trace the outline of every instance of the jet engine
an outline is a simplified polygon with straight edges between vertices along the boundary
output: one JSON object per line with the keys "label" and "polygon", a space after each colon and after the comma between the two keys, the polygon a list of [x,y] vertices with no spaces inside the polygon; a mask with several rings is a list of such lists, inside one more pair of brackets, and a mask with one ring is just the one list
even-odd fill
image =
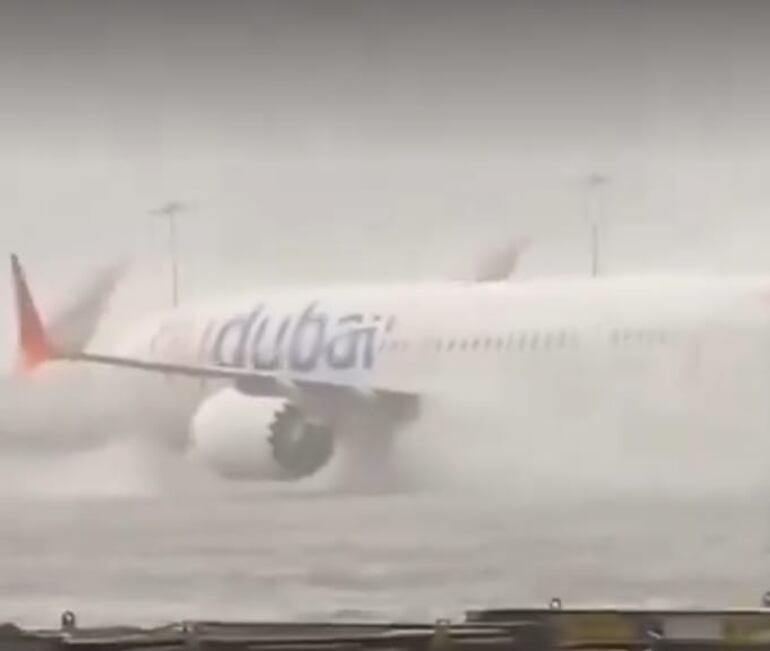
{"label": "jet engine", "polygon": [[193,424],[193,455],[218,474],[228,479],[243,480],[295,480],[312,475],[326,465],[333,456],[335,447],[334,432],[330,427],[309,421],[297,406],[284,399],[248,397],[225,389],[201,406]]}

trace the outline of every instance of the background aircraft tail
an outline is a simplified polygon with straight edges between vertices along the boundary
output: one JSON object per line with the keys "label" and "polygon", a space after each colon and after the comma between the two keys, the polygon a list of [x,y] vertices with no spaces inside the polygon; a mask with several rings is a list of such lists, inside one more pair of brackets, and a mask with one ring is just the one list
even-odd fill
{"label": "background aircraft tail", "polygon": [[514,241],[509,241],[485,253],[477,262],[474,278],[475,282],[496,282],[506,280],[516,271],[521,254],[528,246],[531,241],[527,238]]}

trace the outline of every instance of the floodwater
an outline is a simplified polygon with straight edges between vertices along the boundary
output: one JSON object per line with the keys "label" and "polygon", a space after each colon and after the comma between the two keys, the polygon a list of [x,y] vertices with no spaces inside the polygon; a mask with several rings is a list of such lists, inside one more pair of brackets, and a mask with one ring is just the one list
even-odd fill
{"label": "floodwater", "polygon": [[567,604],[662,606],[754,606],[770,584],[770,483],[765,478],[770,448],[760,425],[711,444],[704,429],[674,438],[669,430],[649,428],[642,447],[624,448],[609,426],[572,424],[560,434],[555,425],[523,430],[499,428],[495,420],[464,422],[459,411],[445,421],[437,418],[400,438],[393,487],[367,491],[350,483],[342,461],[309,480],[293,483],[238,483],[219,480],[192,459],[157,459],[128,444],[70,456],[43,458],[0,457],[0,618],[32,626],[56,625],[63,609],[75,610],[81,624],[157,624],[180,619],[400,619],[458,617],[468,608],[543,605],[557,595]]}
{"label": "floodwater", "polygon": [[[458,617],[469,607],[544,604],[556,594],[568,604],[702,605],[723,606],[756,605],[770,581],[770,521],[765,497],[642,498],[553,495],[538,502],[504,494],[436,490],[389,494],[357,494],[300,485],[234,485],[171,493],[35,496],[7,495],[0,505],[0,611],[2,618],[28,625],[56,625],[60,611],[73,608],[84,625],[103,623],[158,623],[172,619],[421,618]],[[106,474],[120,470],[106,463]]]}

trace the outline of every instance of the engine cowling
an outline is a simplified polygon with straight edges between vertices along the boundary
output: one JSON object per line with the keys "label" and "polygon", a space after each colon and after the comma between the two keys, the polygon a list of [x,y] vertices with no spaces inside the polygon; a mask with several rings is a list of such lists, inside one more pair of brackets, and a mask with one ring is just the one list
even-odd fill
{"label": "engine cowling", "polygon": [[218,474],[228,479],[243,480],[295,480],[312,475],[326,465],[334,454],[334,431],[327,426],[310,422],[298,407],[283,399],[249,397],[227,390],[211,398],[199,410],[193,424],[193,455]]}

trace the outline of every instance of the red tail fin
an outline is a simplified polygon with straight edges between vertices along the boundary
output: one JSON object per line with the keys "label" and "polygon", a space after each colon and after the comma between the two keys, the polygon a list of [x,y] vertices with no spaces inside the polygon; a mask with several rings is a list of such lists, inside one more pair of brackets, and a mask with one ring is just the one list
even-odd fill
{"label": "red tail fin", "polygon": [[11,254],[11,263],[18,323],[18,343],[22,370],[28,373],[53,358],[52,348],[48,340],[44,326],[38,311],[34,303],[24,272],[16,255]]}

